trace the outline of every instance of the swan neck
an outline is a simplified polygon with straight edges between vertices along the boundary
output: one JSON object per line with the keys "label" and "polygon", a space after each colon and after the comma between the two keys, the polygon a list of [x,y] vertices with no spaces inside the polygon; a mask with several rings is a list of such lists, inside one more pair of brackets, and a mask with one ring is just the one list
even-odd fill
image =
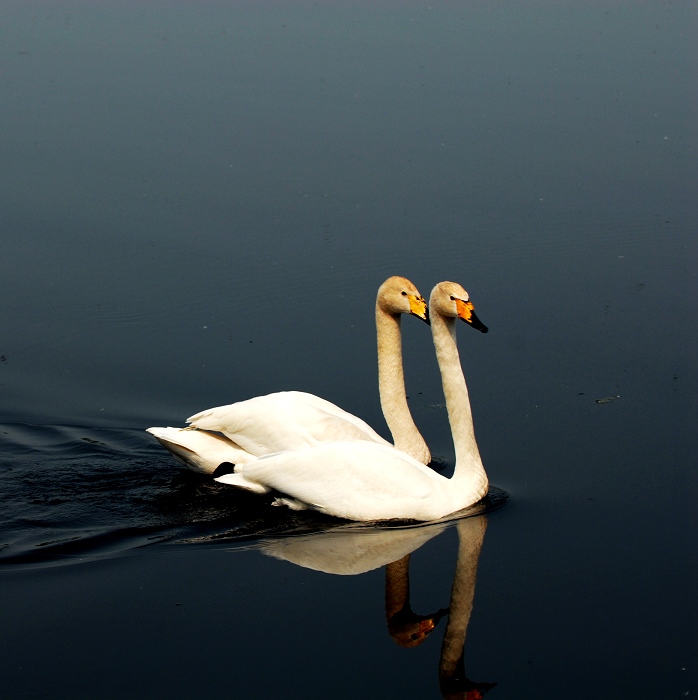
{"label": "swan neck", "polygon": [[431,320],[433,338],[440,370],[448,415],[454,442],[456,458],[456,466],[453,479],[465,476],[472,478],[474,470],[486,478],[475,436],[469,395],[462,369],[456,342],[456,319],[444,316],[438,313],[431,313]]}
{"label": "swan neck", "polygon": [[377,332],[379,388],[381,407],[396,448],[406,453],[425,464],[430,461],[430,454],[425,441],[414,423],[407,401],[404,376],[401,338],[400,315],[387,312],[377,302],[376,307],[376,328]]}

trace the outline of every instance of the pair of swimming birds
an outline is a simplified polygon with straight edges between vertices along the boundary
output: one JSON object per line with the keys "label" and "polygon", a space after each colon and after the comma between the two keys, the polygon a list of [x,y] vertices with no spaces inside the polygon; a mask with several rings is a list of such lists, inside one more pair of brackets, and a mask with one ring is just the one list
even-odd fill
{"label": "pair of swimming birds", "polygon": [[[456,282],[442,282],[433,287],[428,306],[416,287],[404,277],[390,277],[378,290],[376,309],[380,397],[383,412],[395,444],[390,444],[361,419],[317,396],[302,392],[280,392],[206,410],[188,418],[189,428],[148,428],[164,447],[190,469],[209,474],[229,470],[216,481],[259,494],[275,493],[275,505],[284,505],[296,510],[311,509],[353,521],[409,520],[432,521],[456,513],[481,500],[487,494],[488,482],[475,438],[470,402],[456,343],[456,323],[459,318],[482,333],[488,331],[475,314],[468,293]],[[427,466],[431,459],[429,449],[415,425],[407,404],[402,359],[400,320],[403,314],[415,315],[431,325],[456,455],[455,471],[448,479]]]}

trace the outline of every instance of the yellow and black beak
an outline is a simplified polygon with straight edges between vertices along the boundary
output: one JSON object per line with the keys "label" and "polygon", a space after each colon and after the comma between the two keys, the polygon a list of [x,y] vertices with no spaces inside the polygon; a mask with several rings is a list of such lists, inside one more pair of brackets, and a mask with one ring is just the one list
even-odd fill
{"label": "yellow and black beak", "polygon": [[469,301],[464,301],[459,299],[455,299],[458,317],[480,332],[487,333],[488,329],[479,319],[475,314],[473,304]]}
{"label": "yellow and black beak", "polygon": [[410,294],[407,294],[410,308],[410,314],[416,316],[430,325],[428,306],[423,297]]}

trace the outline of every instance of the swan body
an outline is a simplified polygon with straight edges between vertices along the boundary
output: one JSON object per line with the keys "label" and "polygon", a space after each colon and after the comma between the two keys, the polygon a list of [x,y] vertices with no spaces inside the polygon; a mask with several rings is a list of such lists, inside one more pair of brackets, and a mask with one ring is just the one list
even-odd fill
{"label": "swan body", "polygon": [[[487,491],[487,480],[475,475],[471,483],[463,484],[469,493],[474,493],[473,500],[463,503],[459,491],[455,491],[450,480],[389,445],[380,445],[363,441],[346,441],[324,444],[317,447],[265,456],[241,466],[240,471],[248,481],[260,483],[283,494],[276,499],[276,505],[285,505],[295,510],[310,509],[349,520],[370,521],[401,519],[428,521],[435,520],[466,507],[484,496]],[[235,484],[228,476],[238,476],[234,474],[218,477],[217,482]]]}
{"label": "swan body", "polygon": [[[211,474],[225,461],[240,466],[257,457],[284,451],[295,451],[337,441],[366,441],[381,445],[390,444],[362,420],[323,398],[304,392],[292,391],[275,393],[205,410],[187,419],[188,428],[149,428],[149,432],[183,464],[194,471]],[[400,319],[402,314],[415,315],[428,323],[428,308],[416,287],[406,278],[396,276],[388,279],[379,288],[376,303],[376,321],[378,348],[379,384],[382,407],[396,446],[425,464],[430,461],[430,453],[410,414],[405,393],[401,348]],[[229,476],[236,486],[260,493],[269,492],[269,488],[261,484],[254,485],[239,476]]]}
{"label": "swan body", "polygon": [[475,315],[467,292],[457,283],[442,282],[433,289],[430,301],[431,325],[456,451],[456,464],[453,476],[449,479],[424,466],[421,462],[389,445],[359,440],[332,442],[293,451],[267,455],[235,467],[235,474],[220,476],[216,481],[234,484],[232,477],[241,474],[248,480],[281,492],[275,503],[295,509],[312,509],[348,520],[369,521],[397,519],[434,520],[459,511],[477,502],[487,494],[488,482],[475,439],[468,393],[456,345],[455,320],[460,318],[482,332],[488,331]]}

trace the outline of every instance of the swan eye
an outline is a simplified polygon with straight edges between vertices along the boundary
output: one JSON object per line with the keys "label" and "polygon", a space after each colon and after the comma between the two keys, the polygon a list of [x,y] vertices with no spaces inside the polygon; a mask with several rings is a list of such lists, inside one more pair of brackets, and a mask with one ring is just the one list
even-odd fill
{"label": "swan eye", "polygon": [[407,296],[407,293],[404,291],[401,292],[402,296]]}
{"label": "swan eye", "polygon": [[452,295],[451,294],[450,298],[453,302],[454,301],[457,299]]}

